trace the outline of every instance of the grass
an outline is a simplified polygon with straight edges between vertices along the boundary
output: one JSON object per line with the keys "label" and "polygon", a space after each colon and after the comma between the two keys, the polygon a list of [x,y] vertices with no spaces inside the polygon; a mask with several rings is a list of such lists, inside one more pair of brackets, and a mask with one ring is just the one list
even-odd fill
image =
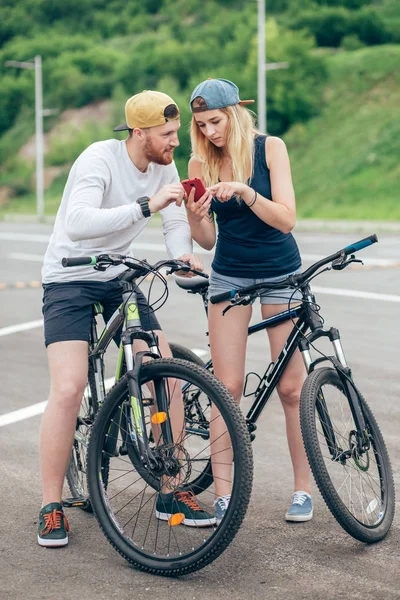
{"label": "grass", "polygon": [[[293,178],[295,186],[299,218],[398,221],[400,217],[399,181],[400,177],[400,120],[397,115],[400,102],[400,46],[383,45],[350,52],[338,52],[327,57],[329,72],[329,82],[325,91],[325,103],[319,116],[304,124],[293,127],[285,136],[291,160]],[[75,156],[92,141],[109,137],[110,125],[103,123],[95,130],[93,123],[88,123],[78,132],[63,132],[53,141],[50,153],[46,158],[48,164],[61,164],[65,161],[72,163]],[[57,211],[68,172],[66,167],[45,193],[45,213],[50,216]],[[36,214],[35,193],[19,196],[0,209],[0,218],[7,213]],[[178,168],[182,178],[186,178],[186,161],[181,158],[178,162]],[[112,115],[110,121],[114,123],[116,116]]]}
{"label": "grass", "polygon": [[320,115],[305,125],[294,127],[285,137],[289,150],[296,193],[299,218],[400,220],[400,203],[398,185],[400,178],[400,121],[397,116],[400,102],[400,76],[398,68],[400,61],[400,46],[382,46],[366,48],[350,53],[339,53],[329,58],[330,82],[325,92],[326,103]]}

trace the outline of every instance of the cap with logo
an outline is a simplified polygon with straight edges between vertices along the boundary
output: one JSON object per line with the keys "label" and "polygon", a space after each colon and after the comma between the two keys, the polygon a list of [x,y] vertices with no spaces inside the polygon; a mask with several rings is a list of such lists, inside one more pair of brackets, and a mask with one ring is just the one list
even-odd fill
{"label": "cap with logo", "polygon": [[178,107],[171,97],[161,92],[148,90],[144,90],[128,99],[125,105],[126,124],[115,127],[113,131],[120,131],[138,128],[148,128],[162,125],[170,121],[178,119],[180,115]]}
{"label": "cap with logo", "polygon": [[[202,112],[204,111],[218,109],[239,104],[243,106],[249,104],[254,103],[254,100],[240,100],[238,87],[231,81],[224,79],[207,79],[198,85],[194,90],[191,96],[190,103],[191,112]],[[205,103],[197,107],[193,107],[192,104],[195,99],[201,97]]]}

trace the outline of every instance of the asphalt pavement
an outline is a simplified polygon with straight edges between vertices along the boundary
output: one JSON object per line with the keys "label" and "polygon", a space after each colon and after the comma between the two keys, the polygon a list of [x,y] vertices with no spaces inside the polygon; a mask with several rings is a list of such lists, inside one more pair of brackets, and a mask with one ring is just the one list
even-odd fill
{"label": "asphalt pavement", "polygon": [[[391,531],[383,542],[368,546],[353,539],[337,524],[314,486],[315,515],[312,521],[302,524],[286,524],[284,517],[292,492],[292,475],[281,406],[275,393],[260,419],[254,445],[255,469],[254,487],[248,514],[238,535],[221,557],[201,571],[178,579],[166,579],[142,573],[130,567],[111,547],[101,532],[94,517],[75,509],[68,511],[72,531],[68,548],[55,550],[40,549],[36,541],[37,519],[41,499],[38,448],[40,415],[48,393],[49,381],[41,318],[40,268],[51,227],[32,223],[0,223],[0,366],[1,380],[0,423],[0,600],[45,599],[104,600],[116,597],[175,599],[179,596],[191,600],[259,598],[285,600],[350,598],[367,600],[400,598],[400,504]],[[379,243],[358,253],[365,263],[339,272],[323,273],[313,284],[327,326],[332,325],[340,329],[346,357],[353,370],[353,375],[377,418],[390,453],[397,489],[400,483],[400,380],[399,375],[400,237],[398,232],[379,233]],[[200,299],[182,291],[169,279],[169,299],[157,314],[169,339],[207,356],[206,320]],[[296,235],[306,265],[375,231],[371,229],[360,234],[347,232],[300,231]],[[135,256],[155,262],[164,256],[162,234],[157,227],[146,229],[135,245]],[[262,332],[249,339],[247,368],[260,372],[268,362],[268,337]],[[206,269],[211,263],[211,253],[202,253]],[[33,406],[33,417],[26,411],[16,416],[15,411]],[[253,312],[253,323],[260,316],[257,304]],[[161,288],[154,287],[152,300],[161,294]],[[244,411],[251,400],[243,400]]]}

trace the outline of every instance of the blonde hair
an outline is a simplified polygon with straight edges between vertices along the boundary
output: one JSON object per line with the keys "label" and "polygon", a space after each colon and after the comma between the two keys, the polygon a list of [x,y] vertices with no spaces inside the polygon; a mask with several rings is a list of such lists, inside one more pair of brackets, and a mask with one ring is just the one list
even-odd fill
{"label": "blonde hair", "polygon": [[[202,132],[192,114],[192,118],[190,132],[192,148],[192,157],[202,162],[202,179],[207,187],[218,182],[225,150],[231,158],[233,181],[247,183],[252,176],[254,163],[254,134],[257,133],[255,129],[255,119],[249,110],[238,104],[219,109],[228,116],[227,132],[226,137],[227,142],[225,148],[219,148],[210,142]],[[201,106],[205,104],[204,98],[199,97],[192,102],[195,107]]]}

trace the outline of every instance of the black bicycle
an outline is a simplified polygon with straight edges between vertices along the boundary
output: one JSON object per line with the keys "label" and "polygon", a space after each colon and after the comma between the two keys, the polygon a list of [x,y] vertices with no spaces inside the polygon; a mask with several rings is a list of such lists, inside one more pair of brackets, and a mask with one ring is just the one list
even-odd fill
{"label": "black bicycle", "polygon": [[[246,416],[247,427],[254,440],[257,421],[295,351],[298,347],[303,357],[308,374],[302,390],[300,412],[302,434],[308,458],[314,477],[324,499],[335,518],[350,535],[363,542],[375,542],[382,539],[387,533],[394,517],[395,501],[393,478],[387,449],[376,421],[365,400],[354,383],[351,371],[346,362],[337,328],[324,329],[320,309],[310,288],[310,281],[325,270],[341,270],[354,262],[362,262],[355,259],[354,253],[376,242],[376,235],[372,235],[341,250],[315,263],[301,274],[289,276],[286,281],[276,284],[260,284],[234,290],[211,297],[212,303],[231,300],[224,312],[236,306],[250,304],[256,297],[269,293],[273,295],[275,289],[289,286],[302,293],[302,303],[289,309],[248,328],[248,336],[290,320],[294,323],[293,328],[276,361],[270,364],[262,376],[252,373],[247,373],[244,389],[244,397],[254,395],[254,401]],[[207,313],[207,300],[208,282],[197,278],[185,280],[181,278],[176,280],[179,286],[191,293],[200,294]],[[317,360],[312,360],[310,349],[320,337],[327,337],[333,345],[334,355],[328,356],[320,352]],[[255,391],[249,390],[249,382],[254,381],[254,377],[258,378]],[[210,373],[213,368],[211,359],[204,366]],[[212,481],[211,469],[208,467],[204,474]],[[184,353],[175,355],[187,358]]]}
{"label": "black bicycle", "polygon": [[[245,515],[251,492],[253,468],[250,438],[241,411],[225,387],[210,373],[188,361],[172,358],[160,358],[155,333],[142,330],[137,303],[136,282],[152,273],[167,285],[159,270],[166,267],[172,272],[192,269],[181,261],[162,261],[154,265],[125,256],[103,254],[96,257],[63,258],[63,266],[93,265],[94,269],[105,270],[111,265],[125,265],[128,269],[120,276],[123,302],[97,337],[96,318],[102,311],[101,305],[94,305],[89,352],[88,392],[83,400],[77,422],[73,448],[67,478],[74,497],[63,502],[67,506],[78,506],[94,512],[104,533],[115,549],[131,563],[143,570],[164,575],[184,574],[200,569],[218,557],[233,539]],[[215,496],[209,470],[213,451],[209,428],[211,403],[215,405],[224,424],[225,435],[229,436],[234,462],[229,483],[233,489],[231,505],[218,528],[215,524],[213,501]],[[104,353],[122,326],[122,332],[114,386],[106,395],[104,389]],[[183,498],[191,509],[190,528],[183,525],[187,518],[179,509],[178,501]],[[196,519],[196,506],[210,515],[208,526]],[[162,506],[165,496],[158,492],[172,493],[172,505]],[[134,352],[134,346],[140,340],[146,344],[147,350]]]}

